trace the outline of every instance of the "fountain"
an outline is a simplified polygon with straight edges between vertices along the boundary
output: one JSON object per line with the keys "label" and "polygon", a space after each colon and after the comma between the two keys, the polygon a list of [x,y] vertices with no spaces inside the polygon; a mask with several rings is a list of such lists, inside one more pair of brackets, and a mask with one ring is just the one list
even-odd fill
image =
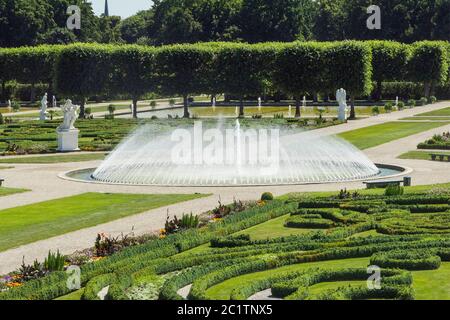
{"label": "fountain", "polygon": [[238,120],[233,124],[219,120],[216,127],[204,129],[201,122],[196,122],[194,126],[178,129],[171,133],[158,133],[156,128],[151,124],[143,125],[121,143],[96,170],[89,171],[92,179],[99,182],[118,184],[180,186],[235,186],[280,185],[352,181],[374,177],[380,174],[380,169],[374,164],[359,150],[342,139],[331,136],[321,136],[312,131],[305,131],[294,135],[285,129],[275,128],[257,130],[244,128]]}

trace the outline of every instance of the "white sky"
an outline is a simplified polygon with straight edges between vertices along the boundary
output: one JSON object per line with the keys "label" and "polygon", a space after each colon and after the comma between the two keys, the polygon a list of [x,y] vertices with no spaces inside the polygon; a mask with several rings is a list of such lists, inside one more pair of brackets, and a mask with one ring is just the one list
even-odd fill
{"label": "white sky", "polygon": [[[123,18],[129,17],[129,16],[133,15],[139,11],[151,8],[152,4],[152,0],[108,0],[109,8],[109,15],[117,15]],[[91,2],[94,10],[97,15],[104,13],[105,0],[87,0]]]}

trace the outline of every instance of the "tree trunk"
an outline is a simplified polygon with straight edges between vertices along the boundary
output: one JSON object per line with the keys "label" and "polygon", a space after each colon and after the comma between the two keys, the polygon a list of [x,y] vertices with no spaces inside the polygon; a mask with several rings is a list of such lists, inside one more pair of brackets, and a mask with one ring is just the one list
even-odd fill
{"label": "tree trunk", "polygon": [[382,99],[382,81],[377,81],[376,90],[374,96],[374,100],[377,101],[381,101]]}
{"label": "tree trunk", "polygon": [[35,102],[36,94],[35,84],[33,82],[31,85],[30,100],[30,102],[33,103]]}
{"label": "tree trunk", "polygon": [[85,97],[82,97],[80,103],[80,111],[79,118],[81,119],[85,119],[85,107],[86,101]]}
{"label": "tree trunk", "polygon": [[300,118],[301,116],[301,103],[298,97],[295,98],[296,107],[295,118]]}
{"label": "tree trunk", "polygon": [[2,90],[1,93],[1,97],[2,101],[6,103],[8,99],[7,100],[6,93],[6,81],[2,81],[1,90]]}
{"label": "tree trunk", "polygon": [[183,118],[188,118],[190,117],[189,110],[189,106],[188,97],[189,96],[185,95],[183,97],[184,113]]}
{"label": "tree trunk", "polygon": [[239,113],[239,117],[244,117],[244,102],[243,97],[240,97],[240,104]]}
{"label": "tree trunk", "polygon": [[350,115],[349,119],[352,120],[356,119],[355,106],[355,100],[353,96],[351,96],[350,100],[351,106]]}
{"label": "tree trunk", "polygon": [[436,85],[435,81],[433,81],[431,82],[430,91],[430,97],[433,96],[435,96],[436,86]]}
{"label": "tree trunk", "polygon": [[424,97],[428,98],[430,97],[431,85],[429,82],[425,82],[427,83],[424,83]]}
{"label": "tree trunk", "polygon": [[134,97],[132,101],[133,106],[132,109],[132,115],[134,119],[137,119],[137,108],[138,98],[136,97]]}

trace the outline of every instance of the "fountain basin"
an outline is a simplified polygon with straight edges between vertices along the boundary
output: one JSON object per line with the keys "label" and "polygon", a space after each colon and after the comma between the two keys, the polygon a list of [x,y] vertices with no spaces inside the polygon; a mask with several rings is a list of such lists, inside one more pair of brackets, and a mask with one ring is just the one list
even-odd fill
{"label": "fountain basin", "polygon": [[348,182],[368,181],[381,179],[384,180],[394,178],[405,175],[411,172],[411,169],[394,165],[382,164],[375,164],[379,170],[379,174],[368,177],[363,177],[358,179],[318,181],[307,182],[283,181],[285,182],[260,183],[248,184],[244,183],[228,184],[204,184],[200,185],[188,184],[163,184],[137,183],[115,182],[100,181],[94,178],[93,175],[97,168],[88,168],[71,171],[60,174],[59,177],[63,179],[77,182],[114,185],[156,186],[173,187],[240,187],[263,186],[303,185],[314,184],[319,184],[323,183],[327,184],[331,183]]}

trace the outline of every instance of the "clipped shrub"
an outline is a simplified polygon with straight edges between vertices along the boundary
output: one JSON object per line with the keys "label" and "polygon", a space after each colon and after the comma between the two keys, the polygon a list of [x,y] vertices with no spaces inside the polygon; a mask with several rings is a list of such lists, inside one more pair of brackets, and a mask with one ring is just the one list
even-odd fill
{"label": "clipped shrub", "polygon": [[378,106],[376,106],[372,108],[372,114],[374,115],[378,115],[380,114],[380,110]]}
{"label": "clipped shrub", "polygon": [[399,101],[397,106],[399,110],[403,110],[405,107],[405,103],[401,101]]}
{"label": "clipped shrub", "polygon": [[274,198],[273,194],[269,192],[264,192],[261,197],[261,200],[264,201],[272,201]]}
{"label": "clipped shrub", "polygon": [[391,102],[387,102],[384,106],[385,111],[388,113],[392,111],[393,110],[393,106]]}
{"label": "clipped shrub", "polygon": [[410,108],[414,108],[416,105],[416,100],[412,99],[408,100],[407,104]]}
{"label": "clipped shrub", "polygon": [[404,189],[402,186],[390,184],[385,190],[385,196],[396,196],[403,195],[404,191]]}
{"label": "clipped shrub", "polygon": [[420,106],[424,106],[428,104],[428,99],[426,97],[422,97],[419,101],[418,105]]}
{"label": "clipped shrub", "polygon": [[429,252],[423,251],[418,251],[404,250],[406,251],[401,251],[379,252],[374,254],[370,259],[370,264],[378,266],[382,268],[402,269],[411,270],[430,270],[439,269],[441,262],[441,258],[438,256]]}

